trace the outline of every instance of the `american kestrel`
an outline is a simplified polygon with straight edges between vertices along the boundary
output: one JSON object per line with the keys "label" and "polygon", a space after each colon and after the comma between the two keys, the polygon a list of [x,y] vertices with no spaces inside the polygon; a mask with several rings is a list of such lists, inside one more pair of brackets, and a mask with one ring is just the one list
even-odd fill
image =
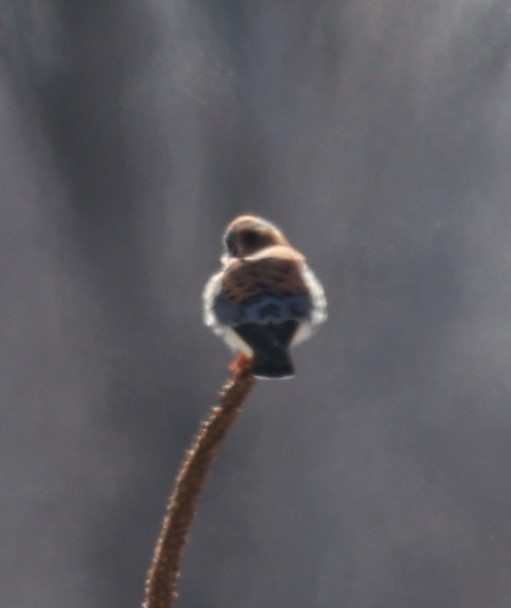
{"label": "american kestrel", "polygon": [[285,378],[294,375],[294,367],[288,348],[309,337],[313,328],[326,319],[326,300],[322,286],[307,265],[304,256],[292,247],[282,232],[273,224],[259,217],[244,215],[235,219],[228,225],[224,235],[224,253],[221,258],[222,270],[210,278],[203,291],[204,323],[222,337],[233,350],[253,358],[252,367],[255,376],[261,378]]}

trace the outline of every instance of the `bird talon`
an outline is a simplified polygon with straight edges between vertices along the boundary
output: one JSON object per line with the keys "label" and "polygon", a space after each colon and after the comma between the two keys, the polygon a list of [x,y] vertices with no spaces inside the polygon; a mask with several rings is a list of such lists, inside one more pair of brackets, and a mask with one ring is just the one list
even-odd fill
{"label": "bird talon", "polygon": [[246,367],[251,363],[251,357],[244,354],[240,354],[232,361],[228,368],[231,373],[234,374],[239,372]]}

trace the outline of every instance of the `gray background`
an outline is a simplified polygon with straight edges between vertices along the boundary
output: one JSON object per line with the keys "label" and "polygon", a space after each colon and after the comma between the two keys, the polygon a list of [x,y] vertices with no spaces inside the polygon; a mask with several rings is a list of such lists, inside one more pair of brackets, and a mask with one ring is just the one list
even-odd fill
{"label": "gray background", "polygon": [[12,608],[121,608],[139,605],[145,573],[169,489],[184,450],[224,378],[230,353],[201,323],[200,296],[204,282],[218,266],[221,232],[231,217],[250,210],[275,221],[306,254],[329,295],[330,320],[316,337],[296,352],[297,376],[293,381],[259,383],[221,455],[207,489],[185,561],[180,605],[192,607],[399,608],[508,608],[511,602],[511,383],[510,364],[511,14],[508,1],[238,0],[0,1],[0,187],[1,499],[0,604]]}

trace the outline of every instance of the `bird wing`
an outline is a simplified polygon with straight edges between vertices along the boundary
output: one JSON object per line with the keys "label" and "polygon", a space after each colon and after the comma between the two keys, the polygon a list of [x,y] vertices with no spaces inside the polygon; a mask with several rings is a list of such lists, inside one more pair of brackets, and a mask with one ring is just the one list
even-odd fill
{"label": "bird wing", "polygon": [[218,323],[234,327],[244,324],[266,325],[271,324],[277,325],[291,321],[307,320],[310,316],[312,305],[311,299],[308,293],[294,296],[274,296],[270,294],[259,294],[249,301],[240,303],[232,300],[221,291],[215,298],[212,307],[212,311]]}
{"label": "bird wing", "polygon": [[212,304],[212,311],[220,323],[233,327],[248,323],[260,325],[272,323],[279,324],[289,321],[306,319],[310,316],[312,301],[302,272],[304,264],[303,256],[289,247],[275,246],[264,250],[246,258],[230,260],[221,274]]}
{"label": "bird wing", "polygon": [[207,283],[203,294],[205,323],[219,333],[223,332],[221,326],[237,327],[243,324],[250,323],[258,325],[281,324],[290,321],[305,321],[300,341],[308,335],[312,327],[326,319],[326,302],[322,286],[305,263],[304,257],[297,251],[287,246],[276,246],[267,248],[245,258],[230,260],[222,271],[214,275]]}

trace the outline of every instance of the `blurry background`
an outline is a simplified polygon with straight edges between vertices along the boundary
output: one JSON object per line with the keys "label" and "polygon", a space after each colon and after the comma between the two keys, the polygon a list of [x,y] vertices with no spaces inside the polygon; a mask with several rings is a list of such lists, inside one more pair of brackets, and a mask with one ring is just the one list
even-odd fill
{"label": "blurry background", "polygon": [[331,317],[315,338],[296,352],[297,377],[289,382],[260,382],[221,454],[207,488],[185,560],[180,605],[192,607],[399,608],[505,608],[511,604],[511,280],[511,12],[505,0],[386,1],[359,0],[269,1],[105,0],[101,3],[60,0],[0,1],[0,189],[1,499],[0,605],[16,608],[122,608],[140,604],[144,579],[167,496],[183,453],[226,374],[229,351],[201,322],[201,289],[218,264],[223,227],[236,214],[253,211],[281,225],[326,285]]}

